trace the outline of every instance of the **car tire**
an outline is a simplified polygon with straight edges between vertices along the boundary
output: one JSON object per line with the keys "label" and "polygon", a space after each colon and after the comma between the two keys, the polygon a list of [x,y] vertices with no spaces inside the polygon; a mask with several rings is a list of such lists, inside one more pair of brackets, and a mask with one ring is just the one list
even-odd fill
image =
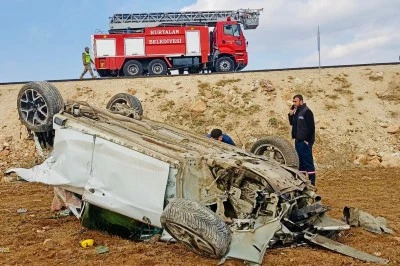
{"label": "car tire", "polygon": [[216,60],[216,64],[215,66],[216,72],[230,72],[234,71],[235,67],[234,66],[234,62],[231,58],[227,57],[221,57]]}
{"label": "car tire", "polygon": [[179,242],[180,242],[196,253],[202,255],[214,258],[222,258],[227,252],[229,248],[231,240],[231,232],[227,225],[213,212],[209,209],[201,205],[197,202],[185,199],[176,199],[168,204],[161,216],[161,223],[165,230]]}
{"label": "car tire", "polygon": [[17,99],[17,106],[19,118],[28,130],[35,132],[47,132],[53,130],[53,116],[61,110],[64,106],[63,98],[57,88],[48,82],[32,82],[24,85],[20,90]]}
{"label": "car tire", "polygon": [[266,155],[271,157],[275,160],[283,164],[294,167],[299,168],[299,160],[298,155],[296,151],[291,143],[285,139],[277,136],[271,136],[265,137],[260,139],[254,143],[249,152],[259,155],[265,155],[265,151],[266,152],[270,151],[270,155]]}
{"label": "car tire", "polygon": [[139,61],[135,60],[128,60],[124,65],[123,70],[123,74],[126,76],[138,76],[142,75],[143,71],[143,67],[141,63]]}
{"label": "car tire", "polygon": [[151,61],[148,66],[148,71],[150,75],[166,75],[167,71],[167,67],[166,63],[162,60],[158,59],[155,59]]}
{"label": "car tire", "polygon": [[143,108],[141,103],[139,99],[133,95],[126,93],[119,93],[115,95],[108,101],[108,102],[106,106],[107,109],[112,111],[116,111],[116,104],[125,104],[130,108],[137,110],[138,115],[142,116],[143,114]]}

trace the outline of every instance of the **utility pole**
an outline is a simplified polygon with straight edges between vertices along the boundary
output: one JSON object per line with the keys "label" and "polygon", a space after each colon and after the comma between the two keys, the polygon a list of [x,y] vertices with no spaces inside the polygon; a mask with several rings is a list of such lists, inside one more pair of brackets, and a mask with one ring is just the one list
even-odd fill
{"label": "utility pole", "polygon": [[319,62],[319,72],[320,70],[321,65],[320,56],[320,35],[319,26],[318,24],[318,29],[317,42],[318,48]]}

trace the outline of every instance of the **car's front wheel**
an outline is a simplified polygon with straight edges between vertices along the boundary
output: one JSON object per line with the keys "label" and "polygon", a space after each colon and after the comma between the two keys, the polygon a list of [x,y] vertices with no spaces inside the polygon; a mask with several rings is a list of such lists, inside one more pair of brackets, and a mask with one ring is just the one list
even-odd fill
{"label": "car's front wheel", "polygon": [[178,241],[182,243],[197,254],[208,256],[214,258],[221,258],[226,254],[229,248],[231,240],[231,233],[228,227],[214,212],[198,203],[185,199],[176,199],[168,204],[161,216],[161,223],[165,230]]}

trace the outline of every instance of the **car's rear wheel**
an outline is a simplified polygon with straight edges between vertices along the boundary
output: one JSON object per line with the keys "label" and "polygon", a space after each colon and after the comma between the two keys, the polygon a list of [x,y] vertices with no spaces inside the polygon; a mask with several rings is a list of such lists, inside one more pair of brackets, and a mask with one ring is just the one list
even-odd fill
{"label": "car's rear wheel", "polygon": [[20,90],[17,99],[17,106],[19,117],[23,124],[30,130],[34,132],[47,132],[53,129],[53,116],[61,110],[64,105],[62,96],[56,87],[47,82],[33,82],[24,85]]}
{"label": "car's rear wheel", "polygon": [[115,95],[107,102],[106,108],[112,111],[121,111],[121,108],[125,108],[134,109],[137,113],[138,115],[142,116],[143,114],[143,108],[141,103],[139,99],[133,95],[126,93],[119,93]]}
{"label": "car's rear wheel", "polygon": [[265,137],[260,139],[254,143],[249,151],[257,155],[263,155],[271,158],[281,163],[286,165],[291,166],[298,168],[299,166],[299,159],[296,151],[290,142],[280,137],[274,136]]}
{"label": "car's rear wheel", "polygon": [[185,199],[176,199],[168,204],[161,216],[161,223],[165,230],[178,241],[182,243],[197,254],[203,255],[215,258],[221,258],[227,253],[231,240],[231,234],[227,225],[212,211],[196,202]]}

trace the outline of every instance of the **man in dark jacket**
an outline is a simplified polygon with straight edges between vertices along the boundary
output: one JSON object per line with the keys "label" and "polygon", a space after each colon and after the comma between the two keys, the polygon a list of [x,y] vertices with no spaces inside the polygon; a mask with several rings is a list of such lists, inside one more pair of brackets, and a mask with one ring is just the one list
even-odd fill
{"label": "man in dark jacket", "polygon": [[212,138],[219,141],[235,146],[236,146],[233,140],[227,134],[223,134],[221,130],[219,129],[213,129],[210,134],[207,135],[207,137]]}
{"label": "man in dark jacket", "polygon": [[302,95],[295,95],[293,98],[293,105],[288,115],[290,125],[292,126],[292,138],[295,139],[295,147],[299,157],[299,170],[304,173],[307,173],[312,184],[315,186],[316,177],[313,156],[312,151],[312,147],[315,141],[315,125],[313,113],[306,105],[303,101]]}

